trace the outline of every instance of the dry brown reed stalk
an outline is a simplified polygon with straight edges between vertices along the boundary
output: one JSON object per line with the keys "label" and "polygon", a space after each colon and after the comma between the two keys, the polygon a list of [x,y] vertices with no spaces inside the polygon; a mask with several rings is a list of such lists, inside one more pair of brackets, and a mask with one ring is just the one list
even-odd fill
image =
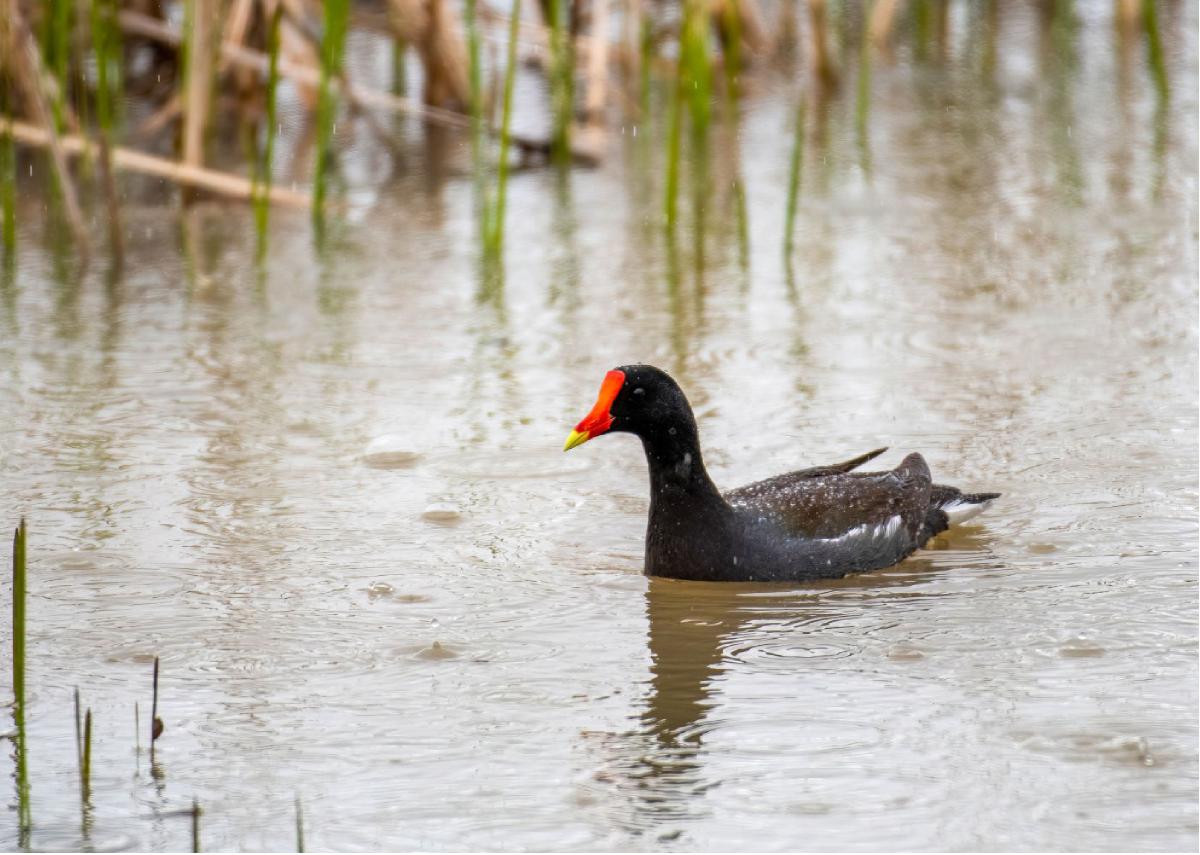
{"label": "dry brown reed stalk", "polygon": [[65,156],[56,131],[51,105],[52,99],[45,89],[45,77],[37,44],[23,16],[17,0],[3,0],[0,10],[0,62],[7,58],[5,65],[22,90],[27,107],[33,114],[34,121],[45,131],[45,145],[49,150],[70,228],[75,240],[80,258],[85,267],[90,251],[90,245],[72,176],[67,168]]}
{"label": "dry brown reed stalk", "polygon": [[202,167],[204,162],[204,144],[210,109],[212,85],[216,53],[216,17],[218,10],[217,0],[185,0],[185,77],[183,101],[183,117],[184,121],[182,155],[183,165],[190,167]]}
{"label": "dry brown reed stalk", "polygon": [[709,12],[727,58],[733,53],[732,41],[737,41],[736,51],[744,61],[753,56],[765,53],[769,46],[769,41],[759,8],[755,0],[717,0]]}
{"label": "dry brown reed stalk", "polygon": [[1140,26],[1143,0],[1115,0],[1116,10],[1116,18],[1119,25],[1124,31],[1129,32],[1135,30]]}
{"label": "dry brown reed stalk", "polygon": [[155,747],[156,741],[164,731],[165,727],[162,720],[158,715],[158,695],[160,662],[159,657],[155,656],[153,664],[152,687],[151,725],[150,744],[150,760],[152,767],[154,763]]}
{"label": "dry brown reed stalk", "polygon": [[[364,120],[377,139],[395,154],[400,154],[400,146],[391,133],[381,125],[369,108],[364,104],[355,87],[351,86],[343,68],[331,69],[334,78],[338,83],[338,91],[345,99],[353,116]],[[299,36],[308,42],[314,51],[320,53],[320,37],[301,15],[294,0],[282,0],[279,4],[283,11],[284,19]],[[239,46],[239,41],[227,40],[221,45],[235,48]],[[229,63],[226,51],[221,54],[224,62]],[[234,66],[247,70],[246,66]]]}
{"label": "dry brown reed stalk", "polygon": [[888,52],[890,48],[890,37],[895,21],[897,13],[906,0],[876,0],[870,12],[868,27],[868,37],[874,47],[881,52]]}
{"label": "dry brown reed stalk", "polygon": [[[592,49],[602,49],[616,62],[633,69],[639,68],[641,48],[640,21],[637,21],[635,42],[631,47],[623,41],[611,41],[601,48],[597,43],[599,38],[594,34],[577,34],[572,38],[573,47],[571,53],[577,69],[587,71]],[[532,52],[528,58],[540,66],[546,66],[550,62],[551,38],[551,29],[541,22],[524,20],[519,23],[521,43],[524,49]],[[484,33],[484,39],[504,42],[510,22],[508,16],[482,4],[478,13],[479,22],[488,26],[490,30]],[[676,65],[673,59],[655,55],[651,59],[651,69],[660,76],[673,79]],[[541,8],[536,3],[533,8]]]}
{"label": "dry brown reed stalk", "polygon": [[609,7],[608,0],[592,0],[593,12],[592,16],[593,48],[589,53],[587,71],[587,82],[584,99],[584,110],[585,122],[590,128],[602,129],[606,102],[608,75],[608,15]]}
{"label": "dry brown reed stalk", "polygon": [[825,0],[808,0],[813,71],[822,85],[831,88],[837,84],[838,74],[831,57],[829,47],[828,20],[828,12]]}
{"label": "dry brown reed stalk", "polygon": [[462,27],[456,10],[444,0],[388,0],[388,19],[394,37],[408,45],[415,46],[425,70],[424,104],[433,106],[465,110],[469,103],[468,59],[464,42],[461,36]]}
{"label": "dry brown reed stalk", "polygon": [[[355,84],[351,88],[357,101],[365,108],[378,109],[415,116],[431,123],[456,128],[468,128],[470,120],[464,114],[421,104],[412,99]],[[180,40],[178,31],[163,23],[147,16],[126,11],[117,16],[122,28],[128,33],[178,47]],[[223,44],[220,48],[222,58],[230,63],[254,68],[265,77],[269,68],[269,57],[263,53],[236,45]],[[280,76],[302,86],[315,87],[319,84],[319,72],[314,65],[299,64],[280,56],[278,71]],[[526,135],[512,134],[512,143],[527,153],[545,154],[547,142]],[[582,150],[575,152],[576,159],[582,162],[593,162],[594,158],[591,153]]]}
{"label": "dry brown reed stalk", "polygon": [[[114,147],[112,151],[112,161],[115,168],[163,178],[189,187],[239,199],[254,199],[254,186],[251,181],[240,176],[201,167],[196,167],[126,148]],[[21,144],[39,147],[49,147],[51,135],[45,128],[21,121],[0,119],[0,134],[9,134]],[[85,155],[94,157],[98,155],[98,148],[95,142],[73,135],[57,137],[61,154],[74,156]],[[309,207],[312,199],[305,193],[272,186],[268,197],[272,202],[293,207]]]}
{"label": "dry brown reed stalk", "polygon": [[[274,4],[266,0],[232,0],[227,9],[225,16],[225,23],[220,36],[221,44],[234,44],[245,45],[249,41],[256,6],[261,5],[263,12],[263,20],[270,22]],[[260,88],[260,78],[248,69],[239,67],[228,68],[223,60],[218,65],[218,72],[228,77],[234,89],[243,100],[250,100]]]}
{"label": "dry brown reed stalk", "polygon": [[781,5],[777,27],[777,34],[774,45],[773,53],[777,59],[787,59],[793,56],[799,41],[799,32],[797,2],[785,2]]}

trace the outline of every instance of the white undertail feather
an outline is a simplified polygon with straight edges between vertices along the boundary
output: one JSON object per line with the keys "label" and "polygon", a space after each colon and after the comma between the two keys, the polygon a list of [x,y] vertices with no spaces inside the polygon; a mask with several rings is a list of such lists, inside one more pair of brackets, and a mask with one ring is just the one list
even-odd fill
{"label": "white undertail feather", "polygon": [[956,498],[939,507],[946,514],[951,525],[960,524],[977,516],[989,508],[994,500],[990,499],[980,502],[972,502],[966,501],[961,498]]}

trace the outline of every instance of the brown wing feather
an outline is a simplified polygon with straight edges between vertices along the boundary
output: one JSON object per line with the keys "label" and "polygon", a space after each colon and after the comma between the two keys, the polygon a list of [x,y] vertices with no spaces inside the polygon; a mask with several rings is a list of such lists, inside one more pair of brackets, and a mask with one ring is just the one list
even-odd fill
{"label": "brown wing feather", "polygon": [[919,454],[911,454],[894,470],[878,473],[851,473],[845,470],[826,475],[808,475],[812,470],[802,470],[751,484],[725,494],[728,502],[738,511],[770,519],[792,534],[816,538],[834,538],[863,525],[882,525],[894,516],[900,515],[905,536],[915,537],[930,505],[931,478],[926,464]]}
{"label": "brown wing feather", "polygon": [[[732,503],[747,500],[753,501],[755,496],[785,489],[795,481],[821,478],[848,473],[885,452],[888,448],[882,447],[840,463],[808,468],[779,475],[732,490],[724,494],[726,500]],[[868,473],[876,475],[884,473]]]}

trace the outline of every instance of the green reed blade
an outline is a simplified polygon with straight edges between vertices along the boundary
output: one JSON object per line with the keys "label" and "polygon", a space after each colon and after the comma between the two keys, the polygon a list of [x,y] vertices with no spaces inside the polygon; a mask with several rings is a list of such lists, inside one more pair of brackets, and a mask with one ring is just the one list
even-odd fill
{"label": "green reed blade", "polygon": [[497,183],[497,192],[495,206],[488,214],[488,229],[485,243],[487,251],[494,255],[502,250],[506,203],[506,191],[509,168],[510,133],[515,75],[517,63],[517,45],[521,5],[520,0],[514,0],[510,15],[510,26],[504,85]]}
{"label": "green reed blade", "polygon": [[649,18],[643,11],[640,26],[639,55],[639,105],[642,118],[648,117],[650,109],[651,69],[653,42],[653,33]]}
{"label": "green reed blade", "polygon": [[406,56],[408,44],[402,39],[398,38],[393,42],[392,59],[392,72],[391,91],[394,95],[402,96],[406,93],[408,86],[406,70]]}
{"label": "green reed blade", "polygon": [[119,203],[117,195],[112,158],[112,148],[121,98],[120,81],[121,55],[114,0],[90,0],[90,19],[93,50],[97,66],[96,113],[99,131],[101,177],[107,203],[110,239],[114,271],[122,267],[124,254]]}
{"label": "green reed blade", "polygon": [[735,203],[735,208],[739,257],[739,265],[744,271],[749,269],[750,261],[750,244],[745,186],[739,173],[733,183],[733,192]]}
{"label": "green reed blade", "polygon": [[685,84],[693,132],[699,136],[705,133],[710,122],[712,75],[708,52],[708,13],[696,0],[686,0],[684,21],[681,29],[680,64],[685,77]]}
{"label": "green reed blade", "polygon": [[122,92],[122,52],[115,0],[91,0],[91,27],[94,53],[97,66],[96,111],[97,121],[102,129],[112,137],[118,126]]}
{"label": "green reed blade", "polygon": [[570,158],[570,138],[574,93],[574,52],[569,19],[571,6],[568,0],[549,0],[547,7],[549,14],[551,57],[551,91],[553,124],[551,146],[552,158],[561,165],[568,163]]}
{"label": "green reed blade", "polygon": [[201,852],[200,839],[200,818],[202,811],[197,798],[194,798],[192,809],[192,852],[197,853]]}
{"label": "green reed blade", "polygon": [[[7,133],[0,133],[0,218],[0,239],[4,248],[6,265],[13,265],[15,260],[16,246],[16,166],[15,147],[12,136]],[[9,85],[7,81],[0,81],[0,116],[8,116],[10,107],[8,95]]]}
{"label": "green reed blade", "polygon": [[74,708],[75,741],[76,743],[77,762],[82,769],[82,754],[81,705],[78,687],[75,687],[73,694]]}
{"label": "green reed blade", "polygon": [[302,805],[299,794],[297,794],[294,801],[295,807],[296,847],[298,853],[305,853],[305,847]]}
{"label": "green reed blade", "polygon": [[930,0],[916,0],[912,7],[913,22],[914,56],[917,61],[923,63],[929,59],[929,47],[933,25],[933,13],[930,7]]}
{"label": "green reed blade", "polygon": [[667,229],[673,232],[677,216],[677,203],[681,149],[682,115],[683,111],[685,78],[680,64],[672,90],[672,95],[669,113],[667,140],[667,166],[664,210]]}
{"label": "green reed blade", "polygon": [[90,780],[92,749],[92,712],[89,707],[86,712],[84,722],[82,758],[81,765],[81,797],[85,807],[90,800]]}
{"label": "green reed blade", "polygon": [[275,6],[268,32],[268,45],[269,59],[265,111],[265,143],[255,171],[255,199],[254,204],[257,241],[256,255],[260,263],[265,256],[270,204],[269,199],[273,178],[273,162],[275,143],[278,130],[277,107],[277,94],[279,75],[280,28],[284,6],[281,2]]}
{"label": "green reed blade", "polygon": [[481,43],[478,28],[476,0],[466,0],[465,12],[468,48],[468,96],[469,100],[468,111],[471,118],[471,139],[473,158],[478,167],[481,153],[483,108],[483,97]]}
{"label": "green reed blade", "polygon": [[14,535],[12,564],[13,570],[13,599],[12,606],[13,628],[13,689],[14,693],[13,716],[16,733],[15,743],[18,826],[18,841],[20,846],[27,849],[32,825],[25,725],[26,610],[27,585],[26,572],[26,548],[27,528],[23,517]]}
{"label": "green reed blade", "polygon": [[327,182],[333,133],[336,120],[338,102],[332,87],[333,78],[337,76],[341,69],[349,20],[349,0],[324,0],[324,33],[321,43],[321,62],[318,92],[317,121],[316,170],[314,182],[313,211],[314,221],[319,233],[323,230],[325,201],[327,194]]}
{"label": "green reed blade", "polygon": [[806,117],[806,102],[801,98],[796,114],[793,143],[790,160],[783,248],[785,259],[790,262],[792,251],[796,212],[800,189],[803,159],[804,136]]}
{"label": "green reed blade", "polygon": [[56,85],[51,105],[56,129],[61,133],[65,125],[64,107],[68,84],[68,77],[70,62],[72,11],[72,0],[49,0],[43,21],[43,34],[42,54],[45,65]]}
{"label": "green reed blade", "polygon": [[23,518],[14,535],[13,554],[13,599],[12,603],[13,637],[13,680],[14,702],[17,707],[23,709],[25,700],[26,628],[26,524]]}
{"label": "green reed blade", "polygon": [[1169,96],[1170,90],[1160,35],[1157,21],[1156,0],[1142,0],[1142,18],[1147,40],[1147,57],[1159,97],[1165,101]]}
{"label": "green reed blade", "polygon": [[[860,51],[858,77],[856,91],[855,118],[856,135],[860,158],[860,163],[865,173],[869,173],[871,168],[870,145],[868,130],[871,101],[871,84],[872,80],[871,47],[868,31],[868,24],[864,23],[859,46]],[[869,5],[865,12],[865,21],[869,21],[871,8]]]}

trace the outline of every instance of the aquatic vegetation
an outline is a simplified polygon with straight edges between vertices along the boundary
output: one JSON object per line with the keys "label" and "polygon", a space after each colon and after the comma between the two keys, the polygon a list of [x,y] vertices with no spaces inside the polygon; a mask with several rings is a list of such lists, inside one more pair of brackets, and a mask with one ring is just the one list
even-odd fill
{"label": "aquatic vegetation", "polygon": [[673,232],[677,217],[677,203],[681,150],[684,94],[684,82],[682,74],[678,74],[672,90],[669,112],[667,136],[666,171],[664,212],[666,225],[668,232]]}
{"label": "aquatic vegetation", "polygon": [[23,707],[25,701],[26,605],[27,580],[26,575],[26,545],[27,529],[23,518],[14,534],[12,553],[12,577],[13,581],[12,612],[13,642],[12,656],[14,704],[17,709]]}
{"label": "aquatic vegetation", "polygon": [[402,96],[406,93],[408,87],[406,67],[406,59],[408,44],[403,38],[397,37],[393,43],[392,52],[392,72],[391,91],[393,95]]}
{"label": "aquatic vegetation", "polygon": [[90,708],[85,713],[83,736],[83,745],[80,769],[81,781],[81,797],[85,805],[90,801],[91,785],[92,730],[92,712]]}
{"label": "aquatic vegetation", "polygon": [[738,78],[742,70],[742,24],[740,8],[736,2],[725,2],[722,7],[722,17],[726,32],[726,50],[724,70],[727,98],[735,106],[739,97]]}
{"label": "aquatic vegetation", "polygon": [[302,805],[300,795],[297,794],[294,801],[295,813],[296,849],[299,854],[305,852],[305,842]]}
{"label": "aquatic vegetation", "polygon": [[43,19],[42,43],[43,61],[54,82],[52,103],[55,125],[60,132],[65,129],[65,105],[68,88],[71,56],[72,0],[49,0]]}
{"label": "aquatic vegetation", "polygon": [[96,61],[97,75],[95,98],[100,156],[100,172],[107,208],[110,245],[115,268],[119,270],[123,262],[123,245],[120,209],[115,183],[112,148],[116,134],[121,98],[121,47],[115,0],[90,0],[90,19],[93,51]]}
{"label": "aquatic vegetation", "polygon": [[275,143],[278,129],[277,98],[279,76],[280,29],[284,5],[278,4],[271,18],[267,38],[269,61],[264,110],[265,140],[255,169],[255,220],[257,240],[257,255],[260,263],[265,256],[270,204],[270,189],[272,185]]}
{"label": "aquatic vegetation", "polygon": [[641,116],[645,117],[649,115],[650,109],[651,71],[654,50],[653,33],[649,17],[642,12],[639,24],[638,87],[638,102]]}
{"label": "aquatic vegetation", "polygon": [[[4,248],[6,266],[12,267],[15,263],[16,243],[16,165],[15,148],[12,135],[7,133],[0,133],[0,244]],[[0,114],[7,114],[8,87],[0,85]]]}
{"label": "aquatic vegetation", "polygon": [[12,708],[15,732],[14,744],[16,759],[17,815],[19,842],[24,847],[28,847],[30,830],[32,826],[25,719],[26,705],[26,601],[27,595],[26,552],[27,534],[26,521],[22,519],[14,534],[12,553],[12,617],[13,639],[12,646],[13,689],[14,699]]}
{"label": "aquatic vegetation", "polygon": [[872,50],[866,25],[864,26],[859,47],[859,65],[856,89],[855,110],[855,126],[857,147],[859,151],[860,165],[865,173],[869,173],[871,168],[869,129],[869,121],[871,102],[871,85],[872,73],[871,56]]}
{"label": "aquatic vegetation", "polygon": [[470,125],[473,171],[477,185],[481,181],[483,125],[483,108],[482,61],[477,16],[477,0],[465,0],[465,16],[468,50],[468,70],[469,96],[468,111],[470,118]]}
{"label": "aquatic vegetation", "polygon": [[151,765],[154,763],[155,743],[165,729],[163,722],[158,713],[159,679],[159,657],[155,656],[153,664],[152,689],[151,726],[149,745]]}
{"label": "aquatic vegetation", "polygon": [[327,184],[332,153],[332,143],[338,108],[338,100],[334,93],[333,84],[341,69],[349,23],[349,0],[327,0],[324,4],[324,31],[320,46],[320,71],[316,122],[317,126],[317,138],[315,159],[316,169],[314,180],[313,209],[314,222],[320,232],[324,222],[324,210],[327,193]]}
{"label": "aquatic vegetation", "polygon": [[[504,17],[477,0],[450,5],[426,26],[390,20],[390,82],[349,81],[341,66],[351,22],[352,0],[328,0],[309,10],[258,0],[239,1],[241,23],[216,21],[212,0],[179,0],[183,26],[148,16],[128,0],[48,0],[30,12],[40,36],[36,53],[42,72],[18,76],[47,81],[37,93],[22,91],[20,103],[42,102],[51,119],[31,115],[17,137],[18,143],[51,149],[55,176],[80,252],[88,246],[84,217],[75,210],[63,148],[46,129],[73,135],[65,155],[100,158],[107,222],[116,260],[121,254],[120,208],[112,177],[113,168],[144,172],[194,188],[252,200],[260,259],[265,251],[269,202],[313,206],[313,224],[321,244],[341,106],[395,154],[394,127],[377,122],[375,111],[417,116],[427,123],[470,134],[480,245],[489,254],[500,244],[512,148],[565,165],[572,160],[595,162],[612,104],[623,104],[647,126],[658,83],[666,95],[663,216],[669,229],[677,223],[680,171],[711,153],[704,140],[712,120],[714,75],[721,74],[727,103],[736,105],[743,96],[743,74],[761,79],[774,63],[795,74],[798,54],[788,49],[799,33],[795,4],[777,9],[774,38],[767,37],[757,4],[743,0],[712,4],[688,0],[669,10],[637,2],[616,6],[624,38],[610,40],[607,11],[593,16],[565,0],[544,0],[544,27],[518,20],[521,10],[509,10],[507,62],[493,98],[485,91],[484,41],[499,38],[488,30]],[[852,98],[859,162],[864,174],[871,170],[869,124],[874,50],[885,50],[898,19],[911,40],[910,52],[920,62],[944,61],[956,32],[941,0],[862,0],[858,5],[814,0],[806,8],[812,74],[804,84],[828,101],[846,97],[837,87],[845,59],[857,53],[858,77]],[[277,90],[285,79],[296,86],[316,120],[312,196],[272,186],[278,133]],[[513,132],[514,35],[522,27],[541,55],[549,97],[547,139]],[[214,123],[243,122],[266,130],[248,150],[250,180],[206,165],[204,151],[214,86],[248,115],[211,117]],[[180,163],[118,146],[119,105],[127,99],[149,109],[151,134],[177,130],[182,123]],[[1144,31],[1150,74],[1162,100],[1169,96],[1168,57],[1158,25],[1158,3],[1121,4],[1127,27]],[[967,39],[984,39],[983,65],[993,66],[1001,4],[989,2],[970,12]],[[121,30],[157,47],[150,70],[134,68],[121,43]],[[1038,19],[1056,52],[1072,12],[1064,1]],[[2,179],[3,241],[9,255],[15,242],[15,193],[9,178]],[[422,101],[406,97],[405,57],[409,47],[424,66]],[[730,183],[739,239],[748,234],[746,189],[737,176]],[[604,99],[614,64],[623,69],[624,97]],[[159,80],[176,80],[171,103],[146,82],[150,72]],[[0,172],[10,176],[12,135],[6,134],[0,153]],[[576,106],[587,106],[587,134],[574,132]],[[402,20],[413,0],[389,0],[388,10]],[[585,105],[575,105],[577,74],[587,74]],[[483,184],[494,158],[499,162],[491,200]],[[76,20],[90,14],[91,55]],[[683,151],[684,123],[691,128],[690,147]],[[576,68],[576,52],[586,52],[586,67]],[[498,139],[499,155],[486,144],[490,136]],[[89,108],[94,107],[95,127],[89,128]]]}
{"label": "aquatic vegetation", "polygon": [[1142,0],[1142,20],[1147,40],[1147,58],[1155,85],[1161,99],[1165,101],[1169,98],[1170,90],[1157,19],[1156,0]]}
{"label": "aquatic vegetation", "polygon": [[801,99],[796,111],[790,160],[789,165],[783,248],[785,263],[790,263],[794,238],[795,220],[798,205],[803,165],[803,154],[805,130],[806,106],[805,99]]}
{"label": "aquatic vegetation", "polygon": [[202,812],[198,799],[193,798],[191,813],[191,829],[192,851],[197,853],[202,851],[200,841],[200,819]]}
{"label": "aquatic vegetation", "polygon": [[682,79],[682,87],[687,96],[692,131],[698,136],[704,135],[708,128],[711,116],[712,72],[709,56],[708,35],[709,16],[698,0],[686,0],[684,8],[684,17],[681,31],[679,73]]}
{"label": "aquatic vegetation", "polygon": [[504,85],[496,195],[494,203],[488,205],[485,221],[485,252],[497,256],[502,249],[505,217],[511,136],[511,123],[514,85],[517,62],[517,50],[518,30],[521,2],[514,0],[510,18],[510,27]]}
{"label": "aquatic vegetation", "polygon": [[570,17],[572,8],[568,0],[547,0],[546,8],[550,33],[550,50],[551,60],[550,77],[552,129],[550,145],[552,158],[561,165],[565,165],[571,157],[571,131],[574,91],[574,46],[570,31]]}

